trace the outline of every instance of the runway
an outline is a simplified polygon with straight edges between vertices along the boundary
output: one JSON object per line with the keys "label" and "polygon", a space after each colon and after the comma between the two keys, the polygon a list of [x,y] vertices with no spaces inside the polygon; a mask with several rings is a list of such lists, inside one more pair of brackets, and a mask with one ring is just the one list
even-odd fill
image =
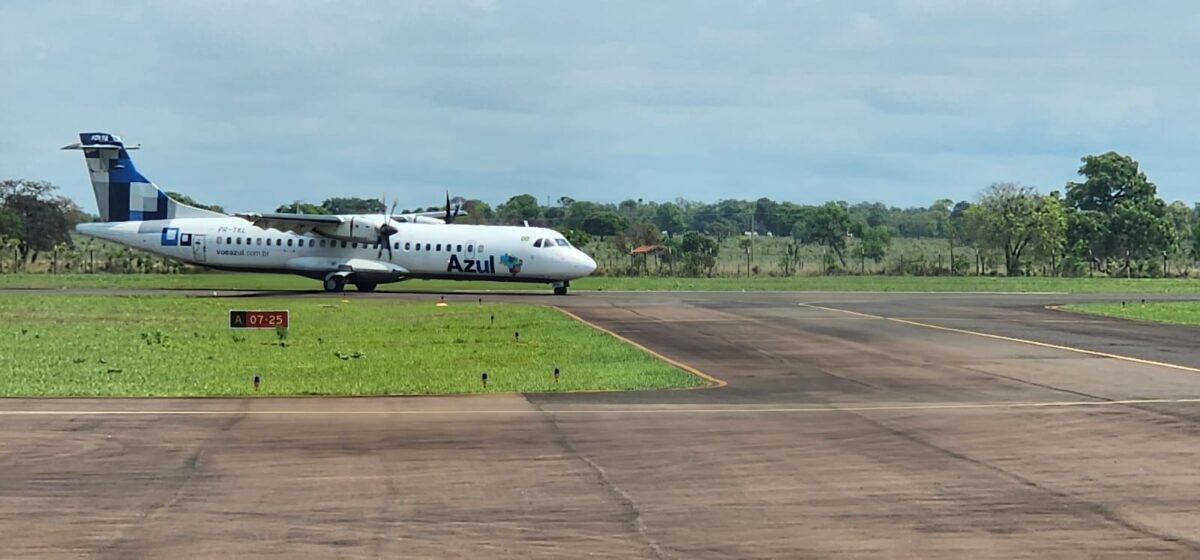
{"label": "runway", "polygon": [[[485,296],[558,305],[583,319],[724,381],[727,386],[705,390],[418,398],[318,399],[1,399],[0,534],[8,557],[286,557],[945,558],[1200,556],[1200,366],[1199,329],[1103,319],[1047,309],[1050,305],[1123,296],[809,293],[590,293],[561,298],[521,295]],[[380,293],[353,297],[432,297]]]}

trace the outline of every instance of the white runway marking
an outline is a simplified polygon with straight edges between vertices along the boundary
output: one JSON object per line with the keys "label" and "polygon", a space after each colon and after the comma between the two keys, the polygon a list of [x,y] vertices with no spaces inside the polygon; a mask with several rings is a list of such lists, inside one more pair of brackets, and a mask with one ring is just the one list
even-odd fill
{"label": "white runway marking", "polygon": [[169,409],[147,410],[0,410],[0,416],[194,416],[239,415],[255,416],[310,415],[345,416],[390,415],[425,416],[442,415],[461,416],[498,415],[585,415],[728,414],[785,413],[822,413],[888,411],[936,411],[951,410],[1094,407],[1159,404],[1163,405],[1200,404],[1200,397],[1163,399],[1134,399],[1090,401],[1010,402],[950,402],[895,404],[878,404],[782,405],[704,406],[675,405],[611,406],[600,405],[590,408],[543,409],[441,410],[432,409],[416,410],[310,410],[290,409],[268,410],[175,410]]}

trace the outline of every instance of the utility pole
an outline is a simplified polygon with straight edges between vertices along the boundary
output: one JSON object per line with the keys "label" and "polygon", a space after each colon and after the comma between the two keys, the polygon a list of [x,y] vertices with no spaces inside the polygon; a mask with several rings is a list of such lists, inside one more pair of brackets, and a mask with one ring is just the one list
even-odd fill
{"label": "utility pole", "polygon": [[750,217],[750,258],[753,259],[754,255],[754,239],[756,234],[755,225],[755,217],[753,212]]}

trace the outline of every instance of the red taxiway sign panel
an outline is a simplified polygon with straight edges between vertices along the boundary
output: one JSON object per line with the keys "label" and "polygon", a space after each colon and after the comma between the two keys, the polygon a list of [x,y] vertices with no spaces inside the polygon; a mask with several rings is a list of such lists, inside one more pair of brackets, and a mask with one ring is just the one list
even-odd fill
{"label": "red taxiway sign panel", "polygon": [[285,310],[230,310],[229,315],[229,328],[289,328],[289,312]]}

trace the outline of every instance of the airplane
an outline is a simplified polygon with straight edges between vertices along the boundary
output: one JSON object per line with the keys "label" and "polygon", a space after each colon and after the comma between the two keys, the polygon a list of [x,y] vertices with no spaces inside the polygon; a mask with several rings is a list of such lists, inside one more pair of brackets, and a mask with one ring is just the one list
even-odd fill
{"label": "airplane", "polygon": [[451,224],[460,209],[451,209],[448,193],[445,212],[392,213],[375,214],[327,215],[276,213],[247,213],[231,215],[193,207],[172,199],[136,169],[128,152],[141,146],[126,146],[117,135],[106,133],[80,133],[80,142],[64,146],[64,150],[83,150],[102,222],[79,224],[75,229],[82,234],[205,267],[221,270],[294,274],[322,281],[326,292],[342,292],[349,283],[364,293],[374,290],[378,284],[414,279],[447,279],[547,283],[556,295],[565,295],[572,280],[587,276],[596,269],[596,262],[554,230],[536,227]]}

